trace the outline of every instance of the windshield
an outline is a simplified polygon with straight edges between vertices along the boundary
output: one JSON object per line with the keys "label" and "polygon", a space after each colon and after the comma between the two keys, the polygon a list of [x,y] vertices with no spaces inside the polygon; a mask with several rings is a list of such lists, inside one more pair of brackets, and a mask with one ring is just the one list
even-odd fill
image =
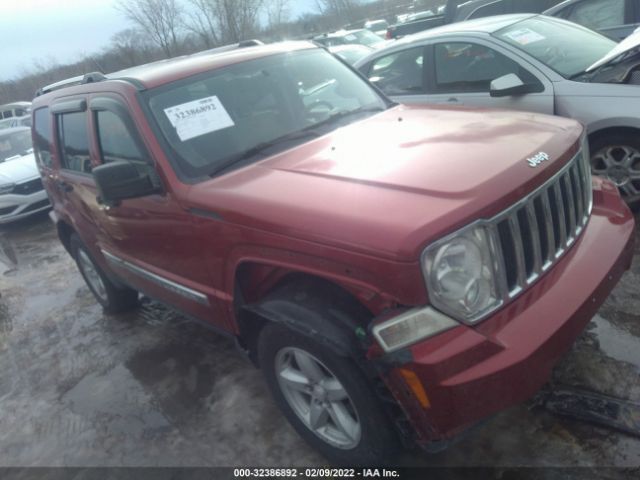
{"label": "windshield", "polygon": [[534,17],[516,23],[495,32],[495,36],[524,51],[560,74],[566,78],[573,77],[581,73],[615,47],[616,43],[604,36],[588,29],[572,23],[554,19],[539,17]]}
{"label": "windshield", "polygon": [[12,157],[25,155],[31,152],[32,148],[31,134],[29,129],[8,133],[0,132],[0,163],[1,163]]}
{"label": "windshield", "polygon": [[230,163],[253,159],[259,153],[271,153],[291,147],[313,135],[317,136],[364,117],[371,112],[386,108],[386,101],[360,77],[322,48],[284,53],[236,64],[179,81],[150,91],[148,100],[151,111],[164,136],[174,151],[178,170],[191,178],[214,174]]}

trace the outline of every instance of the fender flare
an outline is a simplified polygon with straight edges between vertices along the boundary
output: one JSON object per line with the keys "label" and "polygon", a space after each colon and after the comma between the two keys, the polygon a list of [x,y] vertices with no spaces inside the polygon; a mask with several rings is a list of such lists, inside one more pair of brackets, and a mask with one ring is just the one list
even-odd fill
{"label": "fender flare", "polygon": [[[302,335],[321,343],[337,355],[354,358],[361,357],[366,350],[366,326],[371,317],[370,312],[345,291],[330,282],[317,278],[312,278],[302,275],[295,275],[254,304],[243,305],[242,309],[266,321],[282,324]],[[247,332],[246,320],[241,328]]]}

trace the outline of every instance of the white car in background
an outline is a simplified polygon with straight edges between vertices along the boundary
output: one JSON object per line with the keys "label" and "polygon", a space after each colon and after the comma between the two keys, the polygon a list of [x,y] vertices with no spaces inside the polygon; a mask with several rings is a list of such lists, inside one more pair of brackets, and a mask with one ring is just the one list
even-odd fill
{"label": "white car in background", "polygon": [[640,204],[640,33],[634,33],[619,43],[583,26],[553,17],[528,14],[516,14],[490,17],[447,25],[405,37],[378,50],[354,64],[366,77],[395,101],[408,104],[420,103],[522,110],[574,118],[586,126],[591,150],[592,169],[595,174],[606,177],[615,183],[628,204]]}
{"label": "white car in background", "polygon": [[47,194],[43,186],[33,153],[30,129],[25,127],[17,127],[0,130],[0,224],[11,222],[49,208],[50,204]]}

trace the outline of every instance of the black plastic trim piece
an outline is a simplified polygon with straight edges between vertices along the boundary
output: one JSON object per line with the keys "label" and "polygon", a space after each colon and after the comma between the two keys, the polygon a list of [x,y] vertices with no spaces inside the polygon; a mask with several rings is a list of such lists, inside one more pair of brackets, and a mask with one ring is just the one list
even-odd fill
{"label": "black plastic trim piece", "polygon": [[51,104],[50,111],[54,114],[56,114],[82,112],[86,111],[87,107],[87,103],[86,99],[82,98],[83,99],[67,100],[58,102]]}

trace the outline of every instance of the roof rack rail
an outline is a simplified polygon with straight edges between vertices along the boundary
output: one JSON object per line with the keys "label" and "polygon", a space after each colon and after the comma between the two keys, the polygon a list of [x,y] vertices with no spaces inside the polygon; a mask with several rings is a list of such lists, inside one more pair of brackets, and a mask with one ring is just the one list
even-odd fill
{"label": "roof rack rail", "polygon": [[83,75],[70,78],[57,82],[51,84],[41,88],[36,91],[36,97],[52,91],[68,87],[70,86],[97,82],[107,80],[107,78],[102,72],[91,72]]}

